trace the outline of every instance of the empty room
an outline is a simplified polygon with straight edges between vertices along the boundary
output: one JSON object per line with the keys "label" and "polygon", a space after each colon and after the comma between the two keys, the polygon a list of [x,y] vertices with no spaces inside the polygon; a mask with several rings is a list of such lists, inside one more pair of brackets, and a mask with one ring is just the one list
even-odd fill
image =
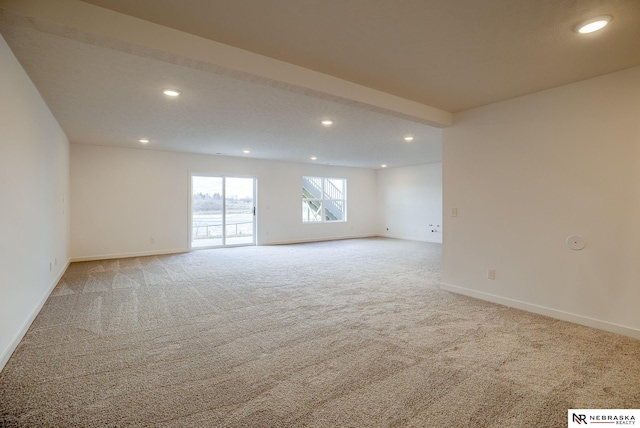
{"label": "empty room", "polygon": [[0,0],[0,365],[0,427],[62,426],[249,427],[523,426],[559,427],[598,423],[632,424],[640,415],[640,3],[636,0],[347,0],[340,2],[312,0]]}

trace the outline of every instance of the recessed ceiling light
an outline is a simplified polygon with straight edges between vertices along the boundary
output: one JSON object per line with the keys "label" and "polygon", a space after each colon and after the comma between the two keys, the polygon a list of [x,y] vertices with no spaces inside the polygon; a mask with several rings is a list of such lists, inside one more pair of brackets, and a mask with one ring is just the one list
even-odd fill
{"label": "recessed ceiling light", "polygon": [[243,153],[248,154],[250,153],[250,150],[243,150]]}
{"label": "recessed ceiling light", "polygon": [[317,160],[317,157],[315,156],[313,156],[309,159],[313,160]]}
{"label": "recessed ceiling light", "polygon": [[576,26],[575,31],[582,34],[586,34],[595,32],[603,28],[612,20],[612,16],[606,15],[607,16],[602,16],[590,19]]}
{"label": "recessed ceiling light", "polygon": [[145,144],[149,143],[149,139],[143,138],[144,139],[139,139],[139,142],[143,144]]}
{"label": "recessed ceiling light", "polygon": [[321,121],[322,125],[327,126],[329,126],[333,124],[333,121],[328,119],[326,119]]}
{"label": "recessed ceiling light", "polygon": [[414,137],[409,135],[408,135],[404,137],[404,140],[408,142],[410,142],[414,140]]}
{"label": "recessed ceiling light", "polygon": [[174,89],[164,89],[163,92],[166,95],[172,97],[176,97],[180,95],[181,93],[181,91]]}
{"label": "recessed ceiling light", "polygon": [[385,168],[388,166],[386,164],[382,164],[381,167],[381,168]]}

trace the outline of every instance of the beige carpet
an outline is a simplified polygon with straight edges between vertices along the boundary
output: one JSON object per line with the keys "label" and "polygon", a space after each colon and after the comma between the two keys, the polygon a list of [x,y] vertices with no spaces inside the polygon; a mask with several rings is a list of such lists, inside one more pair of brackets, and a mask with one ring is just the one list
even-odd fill
{"label": "beige carpet", "polygon": [[464,427],[565,427],[567,408],[640,408],[640,342],[627,338],[439,291],[440,245],[383,239],[363,239],[298,245],[207,250],[178,255],[126,259],[72,264],[0,376],[0,426],[112,427],[125,426],[184,427],[375,427],[398,426],[425,427],[455,426]]}

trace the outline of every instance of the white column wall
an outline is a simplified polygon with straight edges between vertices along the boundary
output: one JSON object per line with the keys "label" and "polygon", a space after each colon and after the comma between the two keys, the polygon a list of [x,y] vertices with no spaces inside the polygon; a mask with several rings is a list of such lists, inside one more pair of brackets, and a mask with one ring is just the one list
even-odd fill
{"label": "white column wall", "polygon": [[[443,288],[640,338],[640,147],[640,67],[631,69],[456,114],[454,126],[444,130],[443,157],[444,177],[444,209]],[[586,248],[574,252],[565,245],[565,238],[576,233],[586,239]],[[496,280],[487,280],[487,269],[496,269]],[[458,217],[451,217],[451,208],[457,208]]]}
{"label": "white column wall", "polygon": [[0,100],[0,300],[0,369],[2,368],[19,342],[64,270],[69,260],[68,240],[69,228],[69,142],[43,100],[7,45],[0,35],[0,82],[2,89]]}

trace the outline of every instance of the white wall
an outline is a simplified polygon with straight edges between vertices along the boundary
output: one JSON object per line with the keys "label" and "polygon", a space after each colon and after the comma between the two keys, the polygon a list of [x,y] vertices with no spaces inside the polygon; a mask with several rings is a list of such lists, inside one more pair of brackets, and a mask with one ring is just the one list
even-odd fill
{"label": "white wall", "polygon": [[381,236],[442,243],[442,162],[421,165],[377,170],[378,202],[378,231]]}
{"label": "white wall", "polygon": [[[375,170],[335,167],[319,165],[158,151],[147,148],[123,148],[78,144],[71,144],[71,217],[72,221],[71,250],[73,260],[185,251],[189,249],[188,218],[188,193],[190,173],[255,176],[258,183],[258,244],[270,244],[368,236],[376,235],[376,203]],[[326,176],[348,179],[348,223],[303,224],[301,220],[301,188],[303,175]],[[150,238],[154,238],[155,244],[150,244]]]}
{"label": "white wall", "polygon": [[19,342],[66,267],[69,257],[68,245],[69,219],[68,199],[69,191],[69,142],[39,94],[1,36],[0,37],[0,82],[2,89],[0,100],[0,231],[0,370]]}
{"label": "white wall", "polygon": [[[443,288],[452,290],[640,338],[640,139],[640,67],[456,114],[454,127],[445,129],[443,146],[445,227],[443,263]],[[576,252],[565,247],[565,237],[577,233],[586,239],[586,249]],[[496,268],[496,280],[487,280],[487,268]],[[454,206],[458,211],[458,217],[449,217]]]}

